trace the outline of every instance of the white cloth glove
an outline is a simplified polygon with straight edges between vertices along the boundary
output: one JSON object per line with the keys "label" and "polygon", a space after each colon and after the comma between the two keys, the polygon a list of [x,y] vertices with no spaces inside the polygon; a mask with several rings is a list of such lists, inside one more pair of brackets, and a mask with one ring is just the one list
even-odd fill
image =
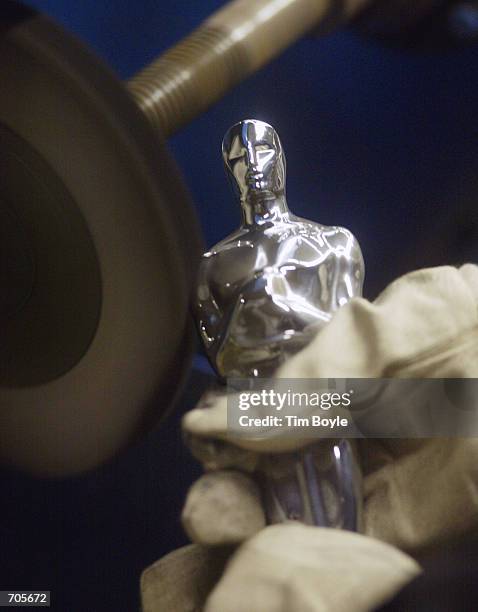
{"label": "white cloth glove", "polygon": [[208,590],[219,577],[225,558],[225,551],[192,545],[173,552],[146,570],[142,578],[143,612],[196,612],[203,609],[207,612],[365,612],[383,604],[420,572],[418,565],[408,556],[396,549],[377,540],[346,531],[305,526],[297,522],[267,527],[239,547],[229,560],[225,573],[208,597]]}
{"label": "white cloth glove", "polygon": [[[380,540],[413,553],[476,528],[478,524],[478,439],[358,440],[358,448],[364,474],[364,513],[366,537],[343,532],[288,524],[266,528],[259,491],[252,475],[263,453],[279,453],[298,448],[311,441],[283,437],[280,431],[265,440],[233,436],[227,426],[227,404],[225,396],[207,397],[199,407],[185,416],[183,426],[192,451],[208,471],[190,490],[183,513],[183,524],[194,542],[208,546],[242,544],[232,558],[222,578],[208,599],[206,612],[228,612],[259,609],[263,612],[362,610],[373,609],[397,590],[418,571],[412,560],[389,546],[390,555],[380,568],[371,563]],[[339,310],[308,347],[284,364],[277,373],[278,378],[293,378],[478,377],[478,267],[468,264],[459,269],[444,267],[413,272],[395,281],[372,303],[357,297]],[[347,549],[351,559],[358,549],[364,551],[363,574],[354,573],[354,564],[347,566]],[[342,574],[347,576],[344,600],[333,599]],[[263,593],[270,593],[271,607],[255,607]],[[285,572],[277,574],[272,558],[284,559]],[[319,580],[324,570],[330,579]],[[354,575],[361,587],[354,585]]]}
{"label": "white cloth glove", "polygon": [[[354,299],[339,311],[308,347],[284,364],[277,373],[277,378],[359,378],[402,377],[445,378],[478,377],[478,267],[468,264],[459,269],[443,267],[413,272],[395,281],[372,303],[360,298]],[[478,525],[478,438],[412,439],[357,440],[364,476],[364,509],[365,533],[412,552],[460,534]],[[227,402],[224,396],[206,399],[205,404],[185,415],[183,425],[193,452],[213,474],[207,474],[191,488],[183,513],[184,525],[193,540],[205,544],[232,544],[249,537],[262,528],[259,494],[253,495],[254,483],[238,477],[234,470],[254,472],[262,453],[289,451],[311,442],[295,437],[283,437],[282,430],[264,440],[233,436],[227,425]],[[249,530],[236,519],[239,515],[246,515],[254,518],[248,522]]]}

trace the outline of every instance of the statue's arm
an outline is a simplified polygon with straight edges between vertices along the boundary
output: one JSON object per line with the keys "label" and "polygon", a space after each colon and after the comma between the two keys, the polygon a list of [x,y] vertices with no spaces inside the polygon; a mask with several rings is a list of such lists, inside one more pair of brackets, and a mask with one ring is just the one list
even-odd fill
{"label": "statue's arm", "polygon": [[328,240],[332,248],[335,265],[331,267],[333,271],[331,282],[333,288],[335,307],[340,307],[354,297],[360,297],[362,293],[365,271],[363,256],[360,246],[357,240],[350,231],[343,228],[337,228],[336,233]]}
{"label": "statue's arm", "polygon": [[199,267],[194,313],[198,326],[198,330],[205,347],[209,353],[212,349],[213,345],[217,342],[221,327],[223,316],[221,308],[210,284],[211,265],[213,261],[203,258]]}
{"label": "statue's arm", "polygon": [[[210,357],[214,360],[217,353],[223,343],[227,340],[234,315],[241,297],[241,283],[234,278],[234,271],[230,267],[231,262],[224,258],[203,256],[199,269],[195,308],[195,316],[203,343]],[[227,278],[231,281],[226,283]]]}

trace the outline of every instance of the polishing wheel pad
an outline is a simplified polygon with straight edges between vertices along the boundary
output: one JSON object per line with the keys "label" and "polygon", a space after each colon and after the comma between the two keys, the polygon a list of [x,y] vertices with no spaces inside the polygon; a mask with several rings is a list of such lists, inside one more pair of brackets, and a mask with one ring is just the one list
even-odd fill
{"label": "polishing wheel pad", "polygon": [[188,196],[175,165],[120,82],[85,47],[46,18],[9,1],[1,8],[0,46],[0,296],[0,461],[37,474],[64,475],[83,471],[105,462],[161,417],[171,405],[188,368],[193,345],[188,303],[201,246],[200,232]]}

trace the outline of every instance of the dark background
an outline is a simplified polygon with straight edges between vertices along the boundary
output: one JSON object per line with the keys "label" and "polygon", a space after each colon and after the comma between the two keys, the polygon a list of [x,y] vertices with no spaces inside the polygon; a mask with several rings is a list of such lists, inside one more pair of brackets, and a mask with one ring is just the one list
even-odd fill
{"label": "dark background", "polygon": [[[373,296],[397,274],[417,266],[473,260],[477,250],[478,136],[476,105],[478,98],[478,47],[428,54],[386,47],[347,29],[319,41],[311,37],[297,44],[169,141],[171,150],[194,197],[208,246],[214,244],[238,224],[238,208],[230,193],[221,165],[220,142],[229,125],[245,117],[265,119],[279,130],[287,155],[289,205],[294,212],[327,224],[347,225],[360,240],[367,265],[366,295]],[[186,392],[168,423],[115,461],[93,473],[62,481],[39,481],[4,469],[1,473],[0,559],[2,564],[2,589],[51,589],[54,609],[62,612],[131,611],[139,608],[139,574],[145,566],[186,541],[177,519],[187,487],[199,471],[183,447],[178,425],[181,413],[192,407],[208,382],[198,359]],[[29,4],[46,12],[85,41],[125,80],[159,53],[187,33],[223,2],[210,0],[31,0]]]}

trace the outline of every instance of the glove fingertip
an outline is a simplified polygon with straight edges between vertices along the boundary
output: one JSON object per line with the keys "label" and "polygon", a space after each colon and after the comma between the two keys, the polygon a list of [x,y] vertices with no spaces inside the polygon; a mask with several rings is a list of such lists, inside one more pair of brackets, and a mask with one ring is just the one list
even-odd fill
{"label": "glove fingertip", "polygon": [[216,546],[239,543],[252,536],[265,526],[265,517],[261,502],[260,492],[255,482],[247,476],[239,472],[231,471],[221,471],[207,474],[200,478],[191,488],[188,494],[182,514],[182,524],[191,541],[210,546]]}

